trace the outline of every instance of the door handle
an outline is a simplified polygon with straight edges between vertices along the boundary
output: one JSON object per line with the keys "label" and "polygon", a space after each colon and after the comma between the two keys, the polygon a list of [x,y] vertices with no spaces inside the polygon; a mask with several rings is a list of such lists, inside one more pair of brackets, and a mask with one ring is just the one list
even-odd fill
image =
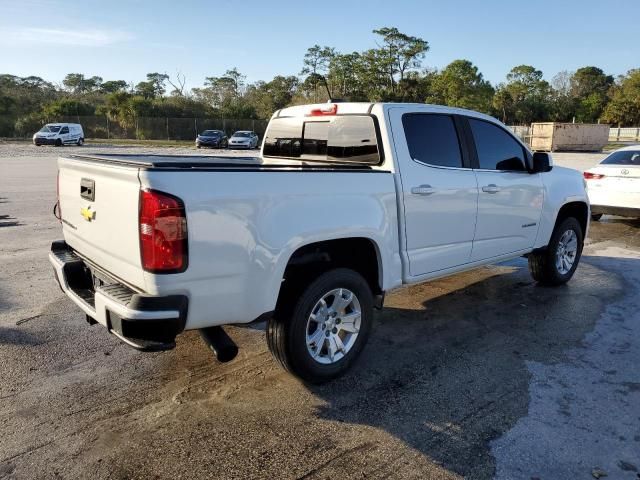
{"label": "door handle", "polygon": [[424,195],[424,196],[433,194],[436,190],[430,185],[426,184],[425,185],[421,185],[416,187],[411,188],[411,193],[417,195]]}
{"label": "door handle", "polygon": [[487,193],[494,194],[499,192],[501,190],[500,189],[497,185],[493,184],[488,184],[490,185],[484,186],[482,187],[482,191]]}

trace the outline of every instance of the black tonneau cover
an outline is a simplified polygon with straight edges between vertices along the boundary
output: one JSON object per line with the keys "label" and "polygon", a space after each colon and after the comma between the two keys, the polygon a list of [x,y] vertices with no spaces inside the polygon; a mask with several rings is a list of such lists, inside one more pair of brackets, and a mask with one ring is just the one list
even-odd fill
{"label": "black tonneau cover", "polygon": [[285,159],[279,163],[264,162],[261,157],[247,157],[200,155],[167,155],[145,154],[103,154],[72,154],[63,157],[68,159],[128,166],[148,170],[243,170],[253,171],[258,170],[311,170],[372,171],[371,166],[355,164],[329,164],[325,162],[314,162]]}
{"label": "black tonneau cover", "polygon": [[255,166],[263,164],[260,157],[210,156],[212,155],[169,155],[147,154],[101,154],[77,154],[67,155],[71,159],[75,159],[87,161],[92,161],[100,163],[111,163],[136,167],[141,168],[185,168],[183,169],[231,165],[236,166],[240,166],[244,165]]}

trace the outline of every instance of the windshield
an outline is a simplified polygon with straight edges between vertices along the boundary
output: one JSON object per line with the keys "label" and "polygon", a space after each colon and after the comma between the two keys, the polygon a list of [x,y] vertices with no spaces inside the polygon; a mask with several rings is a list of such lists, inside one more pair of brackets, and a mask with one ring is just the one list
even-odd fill
{"label": "windshield", "polygon": [[638,150],[628,150],[618,151],[614,152],[602,161],[601,164],[616,165],[625,165],[640,166],[640,149]]}
{"label": "windshield", "polygon": [[57,125],[44,125],[39,131],[39,132],[50,133],[56,133],[60,130],[61,126]]}
{"label": "windshield", "polygon": [[216,130],[206,130],[201,133],[201,136],[208,136],[206,137],[218,136],[222,133],[221,132]]}
{"label": "windshield", "polygon": [[249,132],[237,132],[232,135],[235,137],[250,137],[251,135],[251,133]]}

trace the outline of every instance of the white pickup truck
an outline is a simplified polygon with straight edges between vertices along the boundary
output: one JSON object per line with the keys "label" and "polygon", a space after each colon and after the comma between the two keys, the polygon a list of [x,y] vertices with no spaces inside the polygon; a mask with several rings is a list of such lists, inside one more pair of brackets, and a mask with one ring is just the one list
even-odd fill
{"label": "white pickup truck", "polygon": [[420,104],[329,103],[285,108],[275,113],[270,121],[259,157],[119,155],[65,155],[58,160],[58,200],[54,211],[61,221],[65,240],[53,242],[50,257],[62,290],[86,313],[89,323],[100,323],[121,340],[144,351],[174,348],[176,335],[185,330],[198,329],[222,362],[231,359],[238,350],[220,326],[268,320],[266,338],[271,351],[284,367],[306,381],[319,383],[343,374],[363,349],[372,328],[374,308],[382,308],[384,293],[406,284],[422,282],[520,256],[528,256],[531,274],[539,282],[556,286],[570,280],[578,264],[591,213],[581,173],[552,165],[549,154],[532,152],[495,118],[467,110]]}

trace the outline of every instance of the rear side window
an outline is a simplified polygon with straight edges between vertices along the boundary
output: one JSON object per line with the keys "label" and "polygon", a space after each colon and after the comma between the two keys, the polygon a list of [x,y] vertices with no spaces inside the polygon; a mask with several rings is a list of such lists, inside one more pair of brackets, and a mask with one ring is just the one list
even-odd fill
{"label": "rear side window", "polygon": [[485,121],[469,118],[468,120],[470,125],[475,143],[480,169],[497,170],[525,171],[525,159],[523,147],[508,133],[497,125]]}
{"label": "rear side window", "polygon": [[431,165],[447,167],[463,167],[459,140],[453,118],[449,115],[433,114],[405,114],[402,118],[403,126],[408,147],[411,156],[414,160]]}
{"label": "rear side window", "polygon": [[381,160],[379,152],[375,124],[372,117],[362,115],[346,115],[320,118],[296,117],[275,118],[270,123],[264,142],[263,154],[267,157],[293,158],[312,161],[348,163],[359,163],[372,165],[379,164]]}
{"label": "rear side window", "polygon": [[600,164],[625,165],[636,166],[640,166],[640,150],[628,150],[626,151],[620,151],[614,152],[604,159]]}

